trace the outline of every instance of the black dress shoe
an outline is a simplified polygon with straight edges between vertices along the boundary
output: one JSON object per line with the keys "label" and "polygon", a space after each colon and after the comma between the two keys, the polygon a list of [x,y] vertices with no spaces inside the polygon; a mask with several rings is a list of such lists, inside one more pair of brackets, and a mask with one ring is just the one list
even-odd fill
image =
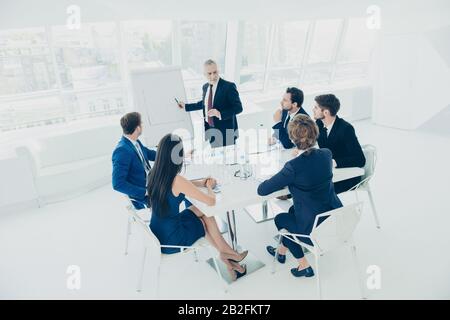
{"label": "black dress shoe", "polygon": [[[276,248],[275,248],[271,246],[267,246],[266,248],[267,252],[273,256],[275,256],[276,252]],[[286,260],[286,255],[284,255],[278,254],[278,258],[277,259],[279,263],[284,264]]]}
{"label": "black dress shoe", "polygon": [[302,277],[302,276],[306,277],[310,277],[314,276],[314,273],[312,268],[310,267],[300,270],[297,269],[299,268],[293,268],[291,269],[291,273],[296,277]]}

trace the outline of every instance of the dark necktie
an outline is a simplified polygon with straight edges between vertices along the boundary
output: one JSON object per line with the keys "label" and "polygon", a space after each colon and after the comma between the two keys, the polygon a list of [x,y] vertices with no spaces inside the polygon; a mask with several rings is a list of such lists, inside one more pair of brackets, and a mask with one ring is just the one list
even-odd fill
{"label": "dark necktie", "polygon": [[146,172],[147,174],[150,170],[150,167],[148,163],[145,159],[144,154],[143,156],[142,150],[139,145],[138,142],[136,142],[135,147]]}
{"label": "dark necktie", "polygon": [[286,129],[290,120],[290,115],[288,114],[286,118],[284,124],[284,126]]}
{"label": "dark necktie", "polygon": [[325,139],[329,138],[328,137],[328,131],[327,127],[323,126],[325,127],[323,127],[325,135]]}
{"label": "dark necktie", "polygon": [[[211,83],[209,89],[209,94],[207,106],[207,111],[209,112],[212,108],[213,110],[213,86]],[[212,127],[214,124],[212,117],[209,117],[207,114],[207,121],[210,127]]]}

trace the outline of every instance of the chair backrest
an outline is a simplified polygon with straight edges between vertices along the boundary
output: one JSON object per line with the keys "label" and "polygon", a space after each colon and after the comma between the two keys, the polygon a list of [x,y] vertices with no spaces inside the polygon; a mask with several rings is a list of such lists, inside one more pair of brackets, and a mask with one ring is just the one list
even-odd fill
{"label": "chair backrest", "polygon": [[[161,253],[160,248],[160,243],[158,239],[154,234],[150,228],[149,223],[141,219],[139,215],[137,214],[136,210],[132,204],[131,204],[127,206],[127,208],[129,215],[133,217],[141,230],[143,232],[143,236],[144,246],[153,250],[158,250],[159,253]],[[150,209],[146,209],[144,210],[148,210]]]}
{"label": "chair backrest", "polygon": [[[358,202],[353,204],[329,211],[316,216],[314,226],[310,236],[314,245],[320,253],[323,253],[334,249],[345,244],[350,240],[359,221],[361,215],[363,202]],[[321,224],[317,226],[318,220],[322,217],[328,217]]]}
{"label": "chair backrest", "polygon": [[368,144],[362,146],[362,150],[366,159],[366,162],[364,167],[365,173],[362,177],[362,180],[367,179],[367,182],[372,177],[375,171],[376,164],[377,158],[377,150],[375,146]]}

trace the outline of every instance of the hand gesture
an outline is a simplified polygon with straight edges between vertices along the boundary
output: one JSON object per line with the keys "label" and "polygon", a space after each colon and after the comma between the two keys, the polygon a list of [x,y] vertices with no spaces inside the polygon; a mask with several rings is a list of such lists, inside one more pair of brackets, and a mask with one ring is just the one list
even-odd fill
{"label": "hand gesture", "polygon": [[216,109],[212,109],[210,110],[209,110],[207,115],[210,117],[214,117],[212,116],[219,118],[220,120],[221,116],[220,112]]}
{"label": "hand gesture", "polygon": [[277,123],[281,121],[282,115],[282,111],[281,109],[277,109],[274,114],[273,117],[274,122]]}
{"label": "hand gesture", "polygon": [[212,189],[217,185],[217,181],[213,178],[207,178],[205,182],[205,184],[208,189]]}

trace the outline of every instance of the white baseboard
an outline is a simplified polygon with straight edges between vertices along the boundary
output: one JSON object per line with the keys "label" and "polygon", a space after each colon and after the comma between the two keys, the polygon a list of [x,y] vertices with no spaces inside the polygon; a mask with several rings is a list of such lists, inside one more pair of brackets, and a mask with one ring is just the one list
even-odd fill
{"label": "white baseboard", "polygon": [[37,199],[32,199],[34,200],[30,200],[22,202],[11,204],[4,206],[0,207],[0,216],[3,214],[13,213],[18,212],[39,208],[39,200]]}

